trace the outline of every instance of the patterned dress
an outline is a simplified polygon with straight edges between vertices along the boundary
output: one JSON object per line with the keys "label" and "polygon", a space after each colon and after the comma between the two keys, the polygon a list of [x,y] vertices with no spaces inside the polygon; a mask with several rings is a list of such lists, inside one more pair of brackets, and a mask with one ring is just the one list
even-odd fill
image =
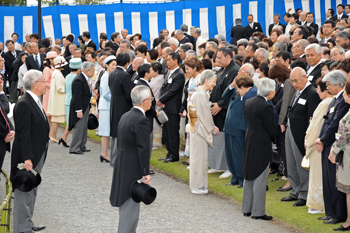
{"label": "patterned dress", "polygon": [[343,164],[340,166],[338,163],[336,167],[337,172],[336,177],[336,186],[338,190],[344,193],[350,193],[350,130],[349,132],[350,126],[350,112],[348,112],[342,119],[339,123],[338,135],[340,134],[339,138],[334,142],[333,147],[334,147],[332,152],[336,155],[342,150],[344,151]]}

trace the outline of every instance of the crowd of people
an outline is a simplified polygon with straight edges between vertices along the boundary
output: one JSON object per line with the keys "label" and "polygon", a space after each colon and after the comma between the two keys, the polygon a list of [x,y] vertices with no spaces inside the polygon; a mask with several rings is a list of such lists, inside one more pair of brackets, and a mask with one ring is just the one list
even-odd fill
{"label": "crowd of people", "polygon": [[[47,142],[44,138],[46,134],[50,141],[69,148],[69,153],[80,155],[90,151],[86,146],[89,115],[94,114],[99,120],[98,136],[102,136],[100,162],[108,162],[114,169],[111,203],[122,211],[139,210],[138,206],[128,199],[131,195],[123,193],[130,187],[119,187],[124,178],[117,178],[118,174],[132,174],[150,184],[150,175],[155,173],[149,169],[149,160],[153,148],[165,145],[167,153],[161,160],[165,163],[178,162],[180,155],[180,118],[186,118],[186,145],[183,154],[189,158],[184,163],[190,171],[190,191],[194,194],[208,194],[208,173],[222,173],[219,178],[231,178],[227,185],[244,189],[242,213],[255,219],[272,220],[265,212],[267,174],[277,172],[287,183],[276,191],[291,193],[280,201],[293,203],[294,207],[307,206],[310,214],[326,213],[318,219],[327,224],[344,223],[335,231],[350,231],[350,225],[350,137],[348,133],[350,117],[350,23],[347,19],[350,14],[350,5],[338,4],[336,12],[328,8],[326,21],[321,25],[314,24],[314,14],[297,9],[295,13],[285,13],[284,18],[286,25],[280,22],[280,15],[275,14],[266,36],[252,15],[248,15],[249,24],[243,27],[241,18],[236,18],[231,33],[231,44],[222,34],[208,40],[201,36],[201,28],[183,24],[180,29],[170,33],[167,29],[161,30],[159,36],[149,46],[139,33],[130,36],[126,29],[111,34],[109,41],[106,33],[100,33],[98,46],[91,40],[89,31],[83,32],[77,39],[71,34],[53,42],[50,38],[40,39],[38,34],[27,35],[25,43],[17,44],[18,33],[13,33],[11,39],[0,45],[0,71],[2,78],[0,82],[0,129],[4,140],[1,144],[1,165],[10,141],[15,138],[12,150],[11,179],[16,176],[18,163],[22,162],[27,170],[34,168],[40,172],[46,157]],[[31,222],[36,193],[33,188],[32,194],[15,189],[14,214],[15,232],[31,232],[39,229]],[[6,94],[14,105],[14,127],[6,116],[9,110]],[[131,227],[124,226],[120,229],[136,230],[138,214],[129,219]],[[142,158],[136,156],[127,160],[122,159],[129,147],[132,154],[142,153]],[[41,127],[41,143],[37,140],[30,127]],[[62,136],[57,135],[58,125],[66,122],[67,126]],[[126,137],[137,142],[132,149]],[[68,142],[67,137],[74,127],[72,141]],[[167,120],[161,122],[158,117],[165,113]],[[120,219],[128,219],[124,211]],[[27,106],[34,103],[36,111]],[[125,184],[133,183],[128,179]],[[25,141],[19,139],[28,136]],[[34,148],[28,144],[40,146]]]}

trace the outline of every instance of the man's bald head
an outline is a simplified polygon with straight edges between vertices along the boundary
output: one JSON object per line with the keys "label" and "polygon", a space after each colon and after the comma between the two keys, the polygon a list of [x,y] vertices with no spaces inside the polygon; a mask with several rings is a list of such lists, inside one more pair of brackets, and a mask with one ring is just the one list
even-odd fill
{"label": "man's bald head", "polygon": [[293,69],[290,75],[290,81],[294,88],[298,91],[299,91],[303,90],[306,85],[308,81],[306,74],[306,71],[300,67],[297,67]]}

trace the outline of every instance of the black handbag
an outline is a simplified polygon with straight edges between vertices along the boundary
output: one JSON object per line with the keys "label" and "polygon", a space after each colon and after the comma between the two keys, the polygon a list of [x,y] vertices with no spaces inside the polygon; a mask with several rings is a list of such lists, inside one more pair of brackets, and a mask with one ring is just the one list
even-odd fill
{"label": "black handbag", "polygon": [[340,165],[342,165],[343,161],[343,158],[344,152],[342,149],[336,156],[336,162]]}

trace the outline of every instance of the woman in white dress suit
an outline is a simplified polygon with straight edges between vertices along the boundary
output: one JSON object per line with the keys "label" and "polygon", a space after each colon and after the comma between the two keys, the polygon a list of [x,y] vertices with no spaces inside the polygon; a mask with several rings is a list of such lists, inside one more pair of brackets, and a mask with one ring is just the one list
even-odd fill
{"label": "woman in white dress suit", "polygon": [[309,185],[306,205],[309,207],[308,213],[315,214],[319,213],[325,210],[323,196],[322,169],[322,156],[314,147],[314,143],[319,135],[324,121],[324,117],[327,113],[328,107],[333,99],[333,96],[328,92],[326,84],[322,82],[323,76],[316,80],[317,92],[319,96],[322,101],[314,111],[312,119],[306,132],[305,140],[305,144],[306,152],[305,156],[309,156],[310,169],[309,172]]}
{"label": "woman in white dress suit", "polygon": [[194,88],[194,92],[190,103],[188,103],[188,114],[190,125],[190,152],[191,156],[190,177],[190,189],[193,194],[208,194],[208,145],[213,147],[213,141],[212,134],[218,135],[219,130],[215,125],[211,113],[209,99],[207,92],[212,90],[216,85],[216,74],[211,70],[206,70],[201,73],[199,84],[200,87]]}
{"label": "woman in white dress suit", "polygon": [[108,83],[109,74],[116,69],[117,64],[115,56],[111,55],[106,58],[103,62],[103,64],[106,68],[106,70],[101,78],[100,87],[100,100],[98,105],[99,113],[99,135],[102,136],[101,145],[102,143],[102,152],[100,158],[101,162],[105,161],[108,163],[110,162],[108,152],[108,147],[110,139],[110,110],[111,94]]}
{"label": "woman in white dress suit", "polygon": [[57,132],[59,123],[63,123],[66,121],[65,112],[66,114],[65,107],[65,100],[66,96],[65,91],[65,79],[62,73],[64,67],[68,64],[62,56],[59,56],[54,59],[54,66],[55,70],[53,71],[51,80],[49,98],[48,102],[47,113],[51,115],[52,126],[51,129],[51,136],[50,140],[53,142],[59,143],[59,139],[57,137]]}

